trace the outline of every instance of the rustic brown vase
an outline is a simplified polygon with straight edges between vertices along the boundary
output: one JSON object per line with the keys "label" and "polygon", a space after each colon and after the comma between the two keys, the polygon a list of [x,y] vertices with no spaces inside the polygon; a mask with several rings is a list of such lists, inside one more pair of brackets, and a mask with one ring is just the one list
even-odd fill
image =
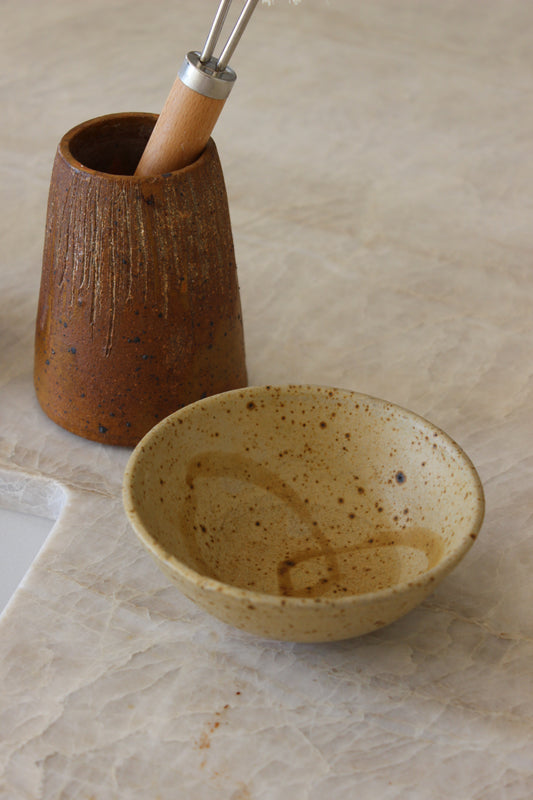
{"label": "rustic brown vase", "polygon": [[137,178],[132,175],[156,120],[156,115],[128,113],[105,116],[84,123],[68,132],[59,144],[51,178],[35,345],[35,386],[40,405],[52,420],[70,431],[91,440],[118,445],[133,446],[155,424],[170,413],[202,397],[247,385],[243,331],[236,265],[225,185],[216,147],[212,140],[197,161],[182,170],[148,178]]}

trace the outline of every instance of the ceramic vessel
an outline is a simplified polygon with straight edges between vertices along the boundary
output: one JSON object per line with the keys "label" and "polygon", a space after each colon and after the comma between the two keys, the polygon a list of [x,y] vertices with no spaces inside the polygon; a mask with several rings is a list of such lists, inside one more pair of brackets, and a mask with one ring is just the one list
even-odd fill
{"label": "ceramic vessel", "polygon": [[484,516],[482,483],[468,457],[446,434],[413,413],[379,399],[337,389],[307,386],[266,387],[229,392],[193,404],[162,421],[142,440],[130,458],[124,480],[124,505],[134,530],[157,563],[186,596],[226,622],[263,637],[301,641],[324,641],[348,638],[373,631],[396,620],[422,601],[463,557],[476,538]]}
{"label": "ceramic vessel", "polygon": [[75,434],[104,443],[133,446],[155,423],[179,408],[202,397],[247,385],[243,330],[235,258],[225,185],[216,147],[212,140],[196,162],[179,171],[148,178],[132,176],[157,116],[131,113],[110,115],[86,122],[67,133],[59,144],[51,180],[36,331],[35,360],[35,386],[40,405],[52,420]]}

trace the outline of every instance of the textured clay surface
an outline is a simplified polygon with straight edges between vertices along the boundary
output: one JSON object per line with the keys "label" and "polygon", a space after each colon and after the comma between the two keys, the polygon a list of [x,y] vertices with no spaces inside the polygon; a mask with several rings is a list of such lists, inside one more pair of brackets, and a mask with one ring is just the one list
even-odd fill
{"label": "textured clay surface", "polygon": [[216,148],[212,141],[194,164],[180,171],[151,178],[135,178],[131,175],[157,117],[146,114],[117,114],[86,122],[69,132],[59,144],[50,186],[35,348],[35,386],[41,406],[56,423],[81,436],[109,444],[134,445],[155,423],[179,408],[204,396],[247,385],[239,290],[225,186]]}
{"label": "textured clay surface", "polygon": [[130,461],[125,484],[125,506],[138,533],[163,568],[190,597],[233,624],[271,637],[301,640],[345,638],[379,628],[406,612],[422,599],[465,553],[476,537],[483,515],[483,492],[471,462],[451,439],[418,416],[375,398],[329,388],[294,386],[253,388],[207,399],[169,417],[142,441]]}

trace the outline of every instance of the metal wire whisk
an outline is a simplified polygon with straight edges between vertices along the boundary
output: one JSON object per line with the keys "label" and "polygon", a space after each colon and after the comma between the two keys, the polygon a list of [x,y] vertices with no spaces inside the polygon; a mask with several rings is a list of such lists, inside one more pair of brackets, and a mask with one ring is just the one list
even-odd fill
{"label": "metal wire whisk", "polygon": [[236,79],[236,75],[228,64],[259,0],[247,0],[218,58],[213,54],[233,0],[221,0],[202,51],[192,51],[187,54],[134,175],[142,177],[164,173],[183,168],[194,161],[205,148],[218,117]]}
{"label": "metal wire whisk", "polygon": [[[222,71],[227,67],[229,62],[257,4],[259,0],[247,0],[235,25],[219,57],[216,61],[218,73]],[[227,14],[232,3],[232,0],[222,0],[220,3],[200,57],[200,63],[205,64],[213,57],[213,53],[224,24]]]}

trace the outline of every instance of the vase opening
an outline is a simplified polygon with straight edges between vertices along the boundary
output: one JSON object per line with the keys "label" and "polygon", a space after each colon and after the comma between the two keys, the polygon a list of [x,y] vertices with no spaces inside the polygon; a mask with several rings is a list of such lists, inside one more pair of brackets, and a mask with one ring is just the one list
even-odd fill
{"label": "vase opening", "polygon": [[82,126],[75,130],[67,143],[68,154],[86,168],[113,175],[133,175],[156,121],[156,115],[146,114],[126,114],[96,119],[93,123]]}

